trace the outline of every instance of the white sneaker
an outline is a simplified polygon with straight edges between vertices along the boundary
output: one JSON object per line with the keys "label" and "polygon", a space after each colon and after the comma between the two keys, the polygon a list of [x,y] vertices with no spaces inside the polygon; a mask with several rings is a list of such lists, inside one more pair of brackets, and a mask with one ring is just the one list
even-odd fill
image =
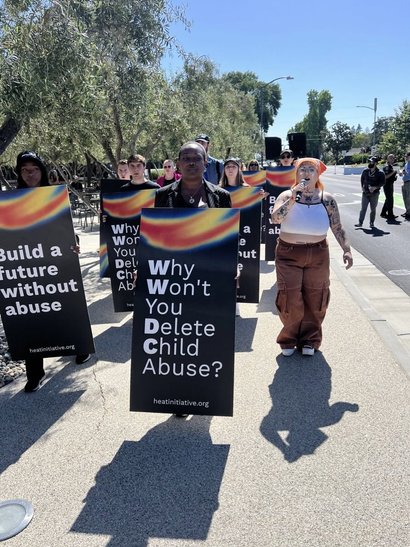
{"label": "white sneaker", "polygon": [[282,348],[282,355],[287,356],[291,356],[295,352],[295,348]]}
{"label": "white sneaker", "polygon": [[313,347],[309,345],[304,345],[302,349],[302,355],[309,356],[313,356],[315,352],[314,348]]}

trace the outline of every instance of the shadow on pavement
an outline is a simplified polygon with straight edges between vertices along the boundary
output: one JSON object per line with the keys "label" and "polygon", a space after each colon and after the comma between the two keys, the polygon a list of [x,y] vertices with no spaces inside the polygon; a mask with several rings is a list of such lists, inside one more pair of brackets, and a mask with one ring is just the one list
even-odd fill
{"label": "shadow on pavement", "polygon": [[252,349],[257,323],[257,318],[237,318],[236,322],[235,331],[235,352],[249,352],[253,351],[253,347]]}
{"label": "shadow on pavement", "polygon": [[96,337],[94,339],[96,350],[96,354],[99,360],[115,363],[125,363],[131,359],[132,335],[132,317],[126,323],[118,327],[114,326],[109,328]]}
{"label": "shadow on pavement", "polygon": [[94,301],[88,306],[88,310],[91,324],[112,324],[121,323],[128,314],[129,316],[129,312],[114,312],[113,299],[111,292],[110,294],[104,297]]}
{"label": "shadow on pavement", "polygon": [[260,263],[260,273],[273,273],[275,270],[275,265],[273,264],[267,264],[269,263],[264,260],[261,260]]}
{"label": "shadow on pavement", "polygon": [[173,416],[151,430],[138,442],[125,441],[110,464],[101,468],[96,477],[96,484],[89,492],[85,500],[86,505],[73,525],[72,532],[111,535],[109,546],[122,547],[128,545],[138,547],[146,546],[150,538],[184,539],[189,540],[206,540],[214,512],[218,509],[218,497],[229,450],[229,445],[213,445],[209,431],[211,417],[195,416],[186,421]]}
{"label": "shadow on pavement", "polygon": [[[294,462],[303,456],[313,454],[317,448],[327,440],[327,435],[319,428],[333,425],[340,421],[346,411],[356,412],[360,409],[357,404],[338,402],[330,406],[329,401],[331,394],[331,369],[320,351],[311,357],[303,357],[299,352],[290,357],[285,357],[281,355],[277,357],[278,369],[269,388],[272,401],[272,407],[269,413],[262,421],[260,429],[263,436],[283,453],[284,459],[290,463]],[[284,440],[278,432],[287,432]]]}
{"label": "shadow on pavement", "polygon": [[277,309],[275,304],[277,293],[277,288],[276,281],[269,290],[263,290],[259,303],[257,307],[257,313],[272,312],[273,315],[278,315]]}
{"label": "shadow on pavement", "polygon": [[386,235],[390,235],[391,232],[388,232],[383,230],[376,227],[372,228],[360,228],[363,232],[374,237],[381,237]]}
{"label": "shadow on pavement", "polygon": [[[63,368],[48,381],[44,385],[40,390],[34,393],[25,393],[21,391],[14,395],[12,400],[5,398],[0,404],[1,421],[0,436],[0,474],[10,466],[18,461],[20,457],[46,433],[53,424],[59,420],[79,399],[86,390],[67,391],[68,385],[75,389],[74,379],[69,376],[76,374],[73,367],[68,366]],[[47,374],[47,364],[45,368]]]}

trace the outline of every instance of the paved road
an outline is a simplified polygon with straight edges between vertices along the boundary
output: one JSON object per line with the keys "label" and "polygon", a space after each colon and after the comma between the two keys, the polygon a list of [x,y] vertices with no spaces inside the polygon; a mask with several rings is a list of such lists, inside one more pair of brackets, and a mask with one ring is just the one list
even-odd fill
{"label": "paved road", "polygon": [[108,280],[98,280],[97,232],[81,236],[81,261],[98,358],[79,367],[66,358],[47,361],[48,381],[37,394],[23,394],[24,378],[0,389],[0,499],[25,498],[32,502],[36,516],[24,532],[6,543],[12,547],[192,547],[205,545],[211,547],[407,547],[410,543],[409,512],[410,384],[397,354],[386,343],[401,344],[392,319],[410,325],[410,298],[397,299],[408,307],[388,319],[374,302],[362,293],[355,280],[367,287],[369,278],[383,284],[384,297],[395,299],[396,286],[356,254],[356,267],[345,273],[340,251],[332,241],[331,304],[325,321],[323,350],[311,358],[281,356],[274,340],[280,326],[273,304],[275,296],[274,264],[262,263],[260,304],[241,305],[241,318],[237,318],[234,418],[192,417],[184,421],[165,414],[129,413],[130,315],[113,313]]}
{"label": "paved road", "polygon": [[[369,210],[362,229],[354,227],[358,220],[361,199],[360,186],[360,175],[349,175],[335,174],[332,167],[322,176],[327,189],[334,194],[339,204],[343,223],[352,246],[356,249],[378,268],[384,274],[402,289],[410,297],[410,223],[399,216],[396,223],[390,223],[379,217],[385,195],[381,192],[376,219],[376,227],[373,231],[368,227],[369,221]],[[400,182],[396,181],[395,186],[395,210],[398,215],[404,211]]]}

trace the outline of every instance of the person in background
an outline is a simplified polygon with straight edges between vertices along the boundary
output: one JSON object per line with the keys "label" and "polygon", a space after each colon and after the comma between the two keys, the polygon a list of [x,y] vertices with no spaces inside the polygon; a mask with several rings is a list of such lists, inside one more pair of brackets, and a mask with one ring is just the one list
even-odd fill
{"label": "person in background", "polygon": [[276,304],[283,327],[276,339],[281,348],[283,356],[292,356],[296,348],[302,351],[302,355],[312,356],[322,343],[322,325],[329,302],[330,294],[329,250],[326,238],[329,226],[343,251],[343,260],[348,270],[353,264],[352,254],[341,221],[336,201],[332,195],[324,191],[324,187],[319,177],[326,170],[326,166],[319,160],[314,158],[302,158],[295,161],[295,181],[291,188],[281,193],[276,200],[272,215],[272,221],[277,224],[281,224],[276,250],[277,295]]}
{"label": "person in background", "polygon": [[48,176],[49,178],[49,184],[52,185],[58,185],[63,183],[63,182],[59,180],[59,176],[56,170],[54,169],[50,171]]}
{"label": "person in background", "polygon": [[222,175],[220,179],[219,184],[222,188],[231,187],[244,186],[248,186],[244,180],[242,173],[240,169],[240,161],[235,158],[227,158],[224,163],[224,167]]}
{"label": "person in background", "polygon": [[128,165],[128,163],[126,159],[122,159],[118,161],[117,168],[117,178],[121,180],[130,180],[130,175]]}
{"label": "person in background", "polygon": [[393,206],[394,208],[394,183],[397,178],[397,172],[394,168],[395,158],[394,154],[389,154],[387,157],[387,163],[383,170],[385,177],[385,183],[383,187],[385,199],[380,216],[388,220],[393,221],[398,217],[394,215]]}
{"label": "person in background", "polygon": [[83,192],[84,188],[82,183],[79,179],[78,176],[74,176],[74,178],[70,185],[70,188],[73,188],[79,192]]}
{"label": "person in background", "polygon": [[167,207],[204,208],[208,207],[219,208],[231,208],[231,200],[229,192],[205,180],[204,175],[207,160],[207,156],[204,147],[200,144],[194,141],[189,141],[182,146],[179,152],[178,163],[179,170],[182,176],[180,180],[157,190],[155,200],[155,207]]}
{"label": "person in background", "polygon": [[223,162],[220,160],[218,160],[209,155],[210,139],[208,135],[204,134],[199,134],[194,141],[202,145],[206,152],[207,158],[207,162],[205,174],[205,180],[217,185],[223,172]]}
{"label": "person in background", "polygon": [[[28,151],[24,151],[17,156],[16,168],[17,178],[17,188],[32,188],[50,186],[46,167],[40,156],[34,152]],[[28,355],[25,361],[27,380],[24,390],[26,392],[35,392],[40,388],[45,379],[45,375],[43,357],[32,355]],[[85,355],[76,355],[76,364],[82,364],[89,360],[91,356],[89,353]],[[77,238],[77,246],[73,246],[73,252],[79,253],[78,240]]]}
{"label": "person in background", "polygon": [[[226,159],[224,163],[224,168],[223,173],[219,182],[219,186],[223,188],[228,188],[242,186],[246,187],[250,186],[245,182],[241,169],[240,171],[240,161],[236,158],[231,157]],[[260,188],[260,193],[261,199],[265,198],[269,194],[265,192],[264,188]]]}
{"label": "person in background", "polygon": [[248,165],[247,170],[250,171],[258,171],[260,170],[260,166],[258,161],[255,159],[248,161]]}
{"label": "person in background", "polygon": [[128,158],[127,162],[130,176],[131,176],[131,180],[120,187],[120,191],[128,191],[149,189],[160,188],[158,184],[150,180],[145,177],[146,160],[144,156],[137,154],[139,155],[132,155]]}
{"label": "person in background", "polygon": [[357,227],[362,227],[368,206],[370,203],[370,228],[374,228],[374,224],[380,191],[385,182],[385,176],[383,172],[377,168],[378,159],[376,156],[372,156],[369,160],[368,164],[368,168],[364,169],[361,176],[362,197],[358,223],[354,225]]}
{"label": "person in background", "polygon": [[410,151],[406,155],[406,162],[402,170],[402,179],[403,183],[402,188],[402,192],[403,200],[405,208],[405,213],[400,216],[404,217],[406,220],[410,220]]}
{"label": "person in background", "polygon": [[283,149],[279,157],[279,166],[282,167],[290,167],[293,165],[294,157],[292,150],[288,149]]}
{"label": "person in background", "polygon": [[176,172],[176,167],[174,162],[170,159],[166,159],[163,164],[164,175],[158,177],[156,181],[158,185],[162,187],[181,179],[181,174]]}
{"label": "person in background", "polygon": [[[214,185],[204,179],[204,172],[206,167],[207,157],[204,147],[201,144],[191,141],[184,144],[180,149],[177,164],[182,177],[173,183],[157,190],[155,201],[155,207],[166,208],[231,208],[231,198],[229,192],[224,189]],[[179,413],[174,415],[179,418],[185,418],[187,414]]]}

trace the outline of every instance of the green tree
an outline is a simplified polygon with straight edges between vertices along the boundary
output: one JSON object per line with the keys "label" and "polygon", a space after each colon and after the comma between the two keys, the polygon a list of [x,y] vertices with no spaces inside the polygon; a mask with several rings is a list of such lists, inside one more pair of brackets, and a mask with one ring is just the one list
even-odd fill
{"label": "green tree", "polygon": [[307,100],[309,109],[307,114],[302,121],[296,124],[289,132],[303,132],[306,134],[307,148],[306,152],[308,156],[320,158],[322,151],[322,143],[327,123],[326,114],[330,111],[332,98],[330,92],[326,90],[318,91],[312,90],[307,93]]}
{"label": "green tree", "polygon": [[[52,138],[48,148],[76,152],[72,148],[103,150],[107,158],[113,163],[126,152],[134,152],[137,143],[143,149],[151,149],[157,137],[155,131],[162,110],[158,105],[167,88],[161,73],[159,64],[164,51],[174,43],[169,30],[171,21],[183,19],[183,12],[166,0],[126,0],[122,2],[93,0],[82,2],[77,0],[43,1],[15,1],[3,3],[1,14],[3,47],[0,52],[0,112],[4,117],[3,129],[0,133],[0,153],[6,149],[23,127],[26,142],[45,136]],[[55,123],[53,134],[46,127],[51,122]],[[41,138],[42,148],[47,145]]]}
{"label": "green tree", "polygon": [[396,111],[394,119],[392,125],[392,131],[394,134],[397,141],[397,145],[396,154],[404,159],[405,155],[410,149],[410,101],[405,100]]}
{"label": "green tree", "polygon": [[229,72],[223,75],[223,79],[227,80],[233,87],[246,94],[254,95],[255,101],[255,112],[257,116],[259,126],[263,128],[263,132],[267,133],[271,125],[272,125],[280,107],[282,98],[280,86],[276,83],[265,83],[260,81],[255,73],[250,71],[244,72]]}
{"label": "green tree", "polygon": [[380,119],[386,123],[378,125],[377,127],[379,131],[383,131],[378,142],[377,149],[378,154],[385,157],[390,153],[393,153],[402,162],[410,144],[410,104],[408,101],[404,101],[400,107],[395,112],[395,117]]}
{"label": "green tree", "polygon": [[352,144],[352,133],[350,127],[346,124],[340,122],[336,122],[336,123],[332,125],[329,131],[327,132],[324,143],[327,149],[331,151],[335,160],[338,165],[341,151],[350,149]]}
{"label": "green tree", "polygon": [[183,70],[177,75],[172,84],[173,96],[177,98],[178,106],[174,105],[177,116],[176,123],[168,128],[168,139],[163,140],[164,144],[172,149],[177,150],[182,142],[193,138],[199,133],[203,132],[209,134],[211,141],[211,155],[222,158],[228,155],[234,155],[245,160],[253,157],[259,146],[255,139],[258,134],[258,122],[254,107],[254,95],[241,91],[236,87],[224,76],[220,77],[215,65],[207,58],[198,58],[191,57],[186,60]]}
{"label": "green tree", "polygon": [[0,114],[3,119],[0,129],[0,155],[4,152],[23,127],[43,112],[51,111],[57,103],[68,116],[70,108],[83,103],[83,90],[79,89],[78,82],[82,82],[87,54],[87,44],[77,25],[64,9],[62,4],[48,2],[10,1],[0,5]]}

